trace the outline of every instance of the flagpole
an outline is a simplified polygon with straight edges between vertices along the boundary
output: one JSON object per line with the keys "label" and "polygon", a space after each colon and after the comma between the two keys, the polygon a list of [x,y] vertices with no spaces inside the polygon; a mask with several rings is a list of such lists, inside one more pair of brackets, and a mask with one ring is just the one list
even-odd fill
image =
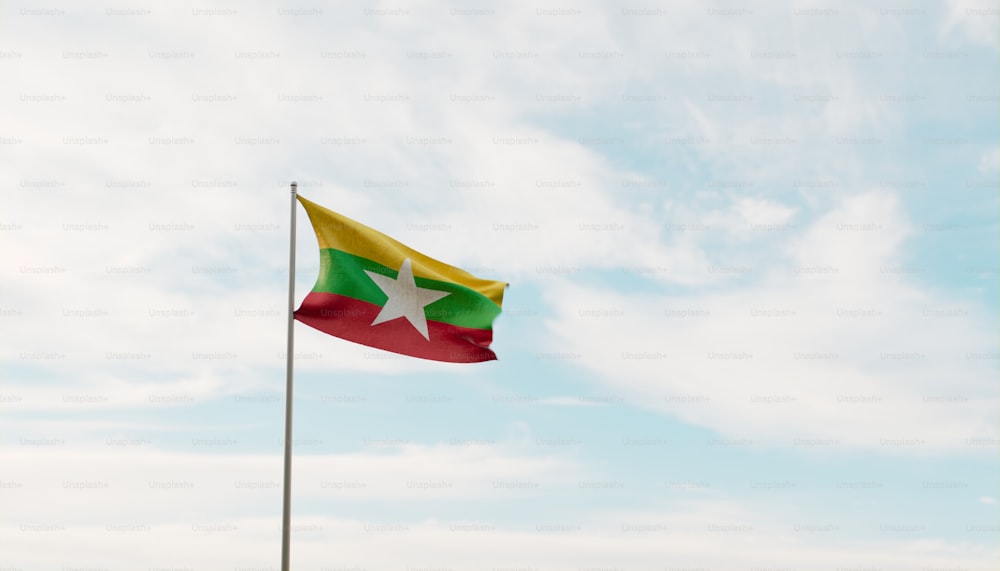
{"label": "flagpole", "polygon": [[293,181],[291,185],[291,195],[289,267],[288,311],[287,316],[286,381],[283,489],[281,571],[290,571],[290,519],[292,440],[293,362],[294,303],[296,224],[296,215],[297,183]]}

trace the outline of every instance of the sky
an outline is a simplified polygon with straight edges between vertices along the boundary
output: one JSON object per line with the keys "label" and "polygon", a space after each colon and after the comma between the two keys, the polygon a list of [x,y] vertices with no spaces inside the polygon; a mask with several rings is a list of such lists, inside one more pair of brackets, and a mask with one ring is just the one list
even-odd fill
{"label": "sky", "polygon": [[[279,569],[290,181],[303,196],[381,231],[434,258],[509,284],[493,333],[498,361],[468,365],[431,362],[368,349],[296,324],[291,555],[294,567],[327,571],[544,571],[987,570],[1000,563],[1000,469],[998,193],[1000,172],[1000,13],[995,2],[586,2],[50,2],[4,2],[0,19],[0,571],[259,571]],[[299,208],[295,303],[309,292],[319,272],[316,238]]]}

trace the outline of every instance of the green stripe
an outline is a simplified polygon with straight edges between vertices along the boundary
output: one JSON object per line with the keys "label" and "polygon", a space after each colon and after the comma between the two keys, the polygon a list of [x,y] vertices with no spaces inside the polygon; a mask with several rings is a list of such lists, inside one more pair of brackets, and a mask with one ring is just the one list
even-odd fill
{"label": "green stripe", "polygon": [[[312,291],[336,294],[382,306],[387,301],[387,297],[368,275],[363,272],[366,270],[396,278],[399,270],[389,268],[366,258],[357,256],[335,249],[320,249],[320,272]],[[427,306],[425,312],[428,320],[451,324],[464,327],[489,330],[495,317],[501,313],[500,307],[478,292],[456,283],[415,277],[416,285],[422,288],[445,291],[451,294]]]}

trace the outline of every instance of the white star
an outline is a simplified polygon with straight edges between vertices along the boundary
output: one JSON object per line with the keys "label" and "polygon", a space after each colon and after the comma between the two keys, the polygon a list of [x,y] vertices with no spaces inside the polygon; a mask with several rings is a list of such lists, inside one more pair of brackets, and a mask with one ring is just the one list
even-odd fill
{"label": "white star", "polygon": [[424,307],[450,294],[449,292],[420,288],[416,286],[412,271],[411,260],[407,257],[403,262],[395,280],[381,274],[365,270],[365,272],[382,291],[387,295],[388,299],[371,325],[375,325],[404,316],[425,339],[429,340],[429,336]]}

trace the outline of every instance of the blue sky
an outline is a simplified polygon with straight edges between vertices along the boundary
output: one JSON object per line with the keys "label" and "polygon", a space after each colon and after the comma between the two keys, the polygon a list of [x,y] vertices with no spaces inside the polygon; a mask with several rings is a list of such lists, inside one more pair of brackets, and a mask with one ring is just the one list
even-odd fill
{"label": "blue sky", "polygon": [[[998,10],[993,3],[956,1],[916,3],[413,3],[5,3],[0,21],[0,190],[2,197],[0,436],[0,569],[277,570],[279,559],[289,181],[298,180],[301,194],[447,262],[511,284],[495,327],[496,362],[463,366],[413,360],[350,344],[297,324],[292,563],[312,569],[525,570],[993,569],[998,559],[998,172]],[[316,241],[300,210],[296,299],[301,301],[317,276]]]}

